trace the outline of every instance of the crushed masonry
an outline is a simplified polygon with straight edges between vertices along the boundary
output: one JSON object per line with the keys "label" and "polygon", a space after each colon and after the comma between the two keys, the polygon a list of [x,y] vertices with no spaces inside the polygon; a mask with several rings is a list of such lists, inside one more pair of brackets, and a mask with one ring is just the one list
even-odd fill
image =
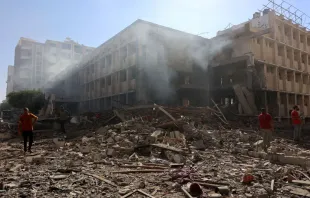
{"label": "crushed masonry", "polygon": [[272,142],[267,154],[261,147],[262,141],[257,130],[239,122],[231,121],[222,114],[220,108],[205,108],[161,107],[155,115],[153,106],[146,108],[132,108],[132,110],[117,110],[98,120],[90,120],[86,116],[77,124],[68,124],[68,136],[67,140],[56,138],[48,132],[36,136],[33,148],[34,153],[24,155],[19,137],[10,129],[3,126],[1,132],[6,136],[1,136],[0,155],[0,196],[7,197],[139,197],[235,197],[310,197],[310,156],[307,145],[308,137],[304,138],[306,142],[298,144],[283,138],[278,134]]}

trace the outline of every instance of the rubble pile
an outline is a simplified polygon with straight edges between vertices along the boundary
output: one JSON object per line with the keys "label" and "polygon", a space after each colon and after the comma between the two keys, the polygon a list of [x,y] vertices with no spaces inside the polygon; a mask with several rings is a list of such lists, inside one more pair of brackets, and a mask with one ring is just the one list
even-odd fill
{"label": "rubble pile", "polygon": [[[100,121],[103,125],[95,130],[84,133],[85,129],[75,130],[70,133],[86,134],[66,141],[57,138],[37,140],[34,146],[35,153],[24,156],[22,152],[22,145],[19,141],[0,143],[0,195],[4,197],[129,197],[165,197],[169,198],[180,197],[289,197],[296,196],[305,197],[309,196],[310,176],[308,170],[310,163],[309,152],[287,140],[279,139],[274,140],[268,154],[263,152],[260,147],[261,141],[257,132],[250,129],[231,129],[228,121],[218,111],[211,109],[199,109],[165,108],[158,110],[143,107],[143,111],[135,109],[131,111],[113,111],[109,118]],[[108,120],[114,117],[124,121],[112,125]],[[92,123],[99,122],[93,119]]]}

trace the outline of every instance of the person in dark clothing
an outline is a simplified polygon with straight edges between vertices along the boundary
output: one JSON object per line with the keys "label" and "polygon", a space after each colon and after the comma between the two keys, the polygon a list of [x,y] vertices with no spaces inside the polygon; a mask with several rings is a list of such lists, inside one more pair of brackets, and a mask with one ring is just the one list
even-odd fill
{"label": "person in dark clothing", "polygon": [[[38,118],[38,117],[33,114],[29,112],[29,109],[25,107],[24,109],[24,113],[20,116],[19,123],[19,127],[21,130],[23,136],[24,144],[24,152],[28,151],[29,152],[31,153],[31,149],[33,142],[33,127]],[[27,150],[27,144],[29,138],[29,145]]]}
{"label": "person in dark clothing", "polygon": [[59,117],[59,121],[61,130],[65,135],[66,131],[65,128],[65,124],[69,117],[68,112],[63,109],[65,108],[61,108],[60,110]]}

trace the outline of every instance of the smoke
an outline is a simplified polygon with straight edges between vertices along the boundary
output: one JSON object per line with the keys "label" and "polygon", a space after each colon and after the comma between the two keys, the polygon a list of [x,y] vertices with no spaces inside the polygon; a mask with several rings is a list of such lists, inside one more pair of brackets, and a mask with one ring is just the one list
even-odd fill
{"label": "smoke", "polygon": [[146,47],[145,51],[146,55],[145,61],[141,65],[142,69],[147,77],[147,83],[152,86],[144,87],[152,93],[153,98],[166,101],[174,97],[176,93],[176,89],[178,85],[178,72],[186,72],[190,73],[193,72],[193,65],[200,67],[203,71],[207,71],[214,57],[221,52],[233,42],[226,37],[216,38],[210,40],[205,38],[176,31],[166,30],[161,31],[150,28],[147,29],[146,35],[142,40]]}
{"label": "smoke", "polygon": [[205,41],[203,42],[194,42],[192,43],[192,47],[189,48],[188,53],[189,58],[198,66],[205,71],[207,71],[214,58],[219,54],[221,53],[232,44],[232,40],[230,38],[226,37],[214,37],[216,38],[209,39],[205,39]]}

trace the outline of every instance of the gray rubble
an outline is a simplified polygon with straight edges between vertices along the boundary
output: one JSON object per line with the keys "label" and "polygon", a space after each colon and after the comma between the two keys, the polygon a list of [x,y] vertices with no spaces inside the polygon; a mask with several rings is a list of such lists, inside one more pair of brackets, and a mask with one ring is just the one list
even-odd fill
{"label": "gray rubble", "polygon": [[[152,122],[141,119],[131,119],[127,121],[99,127],[91,131],[84,129],[70,131],[70,133],[85,134],[65,141],[55,138],[37,139],[33,148],[35,153],[23,156],[21,139],[2,142],[0,146],[0,196],[5,197],[128,197],[200,197],[309,197],[310,192],[310,152],[289,140],[285,140],[279,137],[274,140],[268,154],[263,152],[259,145],[260,137],[255,130],[244,130],[213,127],[202,122],[204,120],[192,121],[186,118],[172,122],[178,122],[178,127],[167,127],[164,122]],[[246,176],[250,176],[251,180],[246,180]]]}

